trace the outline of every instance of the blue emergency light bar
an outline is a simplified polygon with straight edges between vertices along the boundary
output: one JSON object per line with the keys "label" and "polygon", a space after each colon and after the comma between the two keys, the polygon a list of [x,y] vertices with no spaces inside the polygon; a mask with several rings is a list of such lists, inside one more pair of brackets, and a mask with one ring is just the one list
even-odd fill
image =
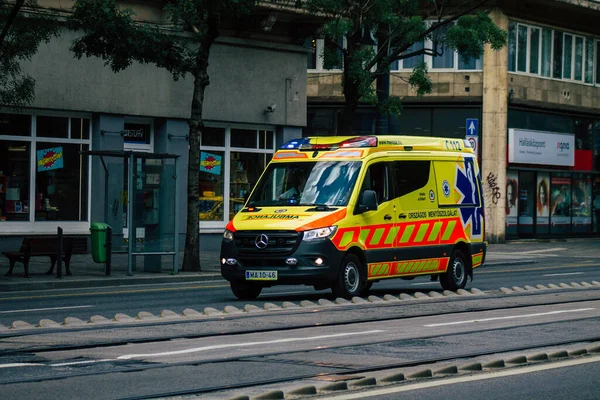
{"label": "blue emergency light bar", "polygon": [[333,139],[334,138],[312,138],[308,137],[304,138],[296,139],[289,141],[279,148],[283,150],[293,150],[293,149],[310,151],[311,150],[321,151],[324,150],[335,150],[341,148],[354,148],[377,147],[378,143],[377,137],[373,136],[361,136],[359,137],[347,138],[339,142],[327,143],[314,143],[320,140],[325,141]]}

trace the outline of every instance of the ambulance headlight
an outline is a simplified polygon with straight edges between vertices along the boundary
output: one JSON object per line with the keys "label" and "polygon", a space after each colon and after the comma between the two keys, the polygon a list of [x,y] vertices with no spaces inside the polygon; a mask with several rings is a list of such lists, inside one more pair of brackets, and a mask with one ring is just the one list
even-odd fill
{"label": "ambulance headlight", "polygon": [[304,233],[303,240],[308,241],[326,238],[333,236],[337,229],[337,226],[330,226],[332,227],[327,227],[306,231]]}
{"label": "ambulance headlight", "polygon": [[229,230],[225,229],[225,230],[223,234],[223,239],[226,241],[232,241],[233,239],[233,232]]}

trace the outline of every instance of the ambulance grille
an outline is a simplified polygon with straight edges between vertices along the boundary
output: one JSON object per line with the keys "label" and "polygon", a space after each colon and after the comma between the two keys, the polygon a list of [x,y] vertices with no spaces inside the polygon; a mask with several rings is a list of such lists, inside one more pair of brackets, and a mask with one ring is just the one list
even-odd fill
{"label": "ambulance grille", "polygon": [[[239,254],[291,254],[296,248],[302,237],[298,232],[292,231],[236,231],[234,234],[234,244],[236,249]],[[257,239],[260,235],[266,235],[268,239],[267,247],[261,248],[257,247],[256,243]]]}

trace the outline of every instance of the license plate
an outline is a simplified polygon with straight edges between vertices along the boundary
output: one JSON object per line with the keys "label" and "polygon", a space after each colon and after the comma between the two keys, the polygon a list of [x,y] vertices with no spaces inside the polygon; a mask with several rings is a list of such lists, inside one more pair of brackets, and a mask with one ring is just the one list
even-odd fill
{"label": "license plate", "polygon": [[247,271],[245,272],[246,280],[277,280],[277,271]]}

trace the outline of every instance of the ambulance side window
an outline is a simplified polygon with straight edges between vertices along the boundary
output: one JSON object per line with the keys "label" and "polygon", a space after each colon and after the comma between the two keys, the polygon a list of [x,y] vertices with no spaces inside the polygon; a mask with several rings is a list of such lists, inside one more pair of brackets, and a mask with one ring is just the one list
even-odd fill
{"label": "ambulance side window", "polygon": [[380,204],[390,200],[389,179],[388,163],[380,162],[381,163],[376,163],[369,166],[365,176],[361,190],[361,194],[366,190],[374,190],[377,195],[377,203]]}
{"label": "ambulance side window", "polygon": [[417,190],[427,185],[430,175],[431,161],[394,161],[395,178],[397,190],[396,196],[400,197]]}

